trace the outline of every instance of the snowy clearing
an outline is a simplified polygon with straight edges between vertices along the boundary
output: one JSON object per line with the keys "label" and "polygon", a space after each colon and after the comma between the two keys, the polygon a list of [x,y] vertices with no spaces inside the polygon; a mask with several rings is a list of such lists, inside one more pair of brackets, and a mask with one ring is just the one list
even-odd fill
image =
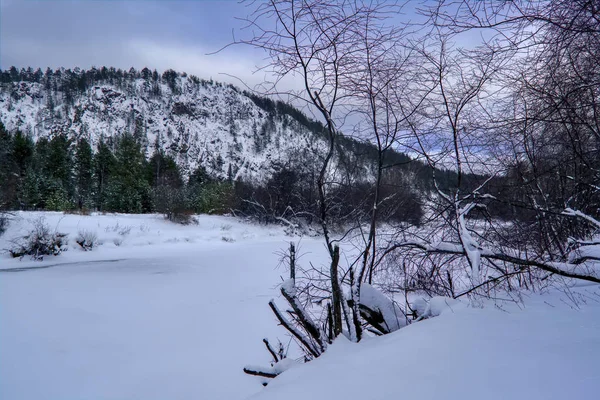
{"label": "snowy clearing", "polygon": [[[244,363],[268,361],[261,339],[265,337],[285,336],[277,326],[266,302],[277,295],[276,287],[285,268],[277,268],[280,250],[293,238],[286,237],[278,227],[265,228],[243,223],[232,218],[201,216],[199,225],[183,227],[163,221],[159,215],[112,215],[87,217],[67,215],[59,222],[59,230],[75,234],[78,227],[96,227],[100,238],[106,238],[114,233],[104,231],[105,226],[134,226],[120,247],[109,242],[90,252],[83,252],[74,246],[60,256],[47,258],[42,262],[14,260],[3,254],[0,263],[4,270],[0,275],[0,399],[26,399],[240,399],[263,389],[258,380],[243,373]],[[325,252],[320,240],[301,239],[301,248],[315,260]],[[21,232],[38,213],[22,213],[23,220],[16,222],[2,238],[4,242]],[[58,213],[44,213],[52,227],[63,215]],[[51,267],[9,272],[6,268]],[[221,239],[224,234],[235,240],[229,242]],[[139,225],[149,226],[141,231]]]}
{"label": "snowy clearing", "polygon": [[[35,219],[43,215],[50,226],[69,234],[69,250],[58,257],[47,257],[41,262],[12,259],[5,253],[0,258],[0,399],[245,399],[391,399],[596,399],[600,390],[600,288],[596,285],[581,285],[569,293],[556,292],[527,296],[523,306],[487,303],[484,308],[473,308],[459,302],[445,308],[439,317],[415,323],[389,335],[352,344],[341,338],[321,357],[311,363],[291,368],[262,389],[259,379],[245,375],[241,370],[247,364],[267,364],[268,356],[261,341],[263,337],[286,339],[285,331],[278,326],[266,302],[279,296],[278,286],[287,275],[284,267],[277,268],[280,253],[291,239],[300,243],[301,262],[326,263],[326,252],[320,238],[289,238],[280,227],[261,227],[227,217],[199,216],[199,225],[181,226],[166,222],[159,215],[105,215],[83,216],[54,213],[20,213],[0,241],[0,248],[6,248],[13,237],[25,234]],[[84,252],[73,240],[81,229],[96,231],[101,245],[90,252]]]}

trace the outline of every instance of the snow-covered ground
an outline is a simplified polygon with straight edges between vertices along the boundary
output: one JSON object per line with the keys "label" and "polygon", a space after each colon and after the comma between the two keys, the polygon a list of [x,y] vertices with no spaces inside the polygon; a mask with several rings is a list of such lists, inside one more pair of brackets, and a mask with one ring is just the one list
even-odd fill
{"label": "snow-covered ground", "polygon": [[[257,226],[226,217],[199,216],[199,225],[185,227],[166,222],[158,215],[98,215],[89,217],[56,213],[22,213],[1,240],[0,248],[6,247],[10,238],[27,231],[31,221],[44,214],[49,225],[74,237],[80,229],[94,229],[104,244],[91,252],[82,252],[75,243],[63,255],[45,258],[43,262],[11,259],[7,254],[1,256],[0,289],[0,399],[240,399],[263,389],[258,380],[243,373],[244,364],[269,362],[261,338],[285,336],[276,324],[267,303],[277,292],[276,287],[286,270],[279,265],[279,253],[290,240],[300,241],[301,251],[317,261],[326,252],[320,240],[285,236],[281,228]],[[132,227],[128,235],[120,235],[112,230],[117,223],[122,227]],[[112,237],[125,239],[119,247],[112,242]]]}
{"label": "snow-covered ground", "polygon": [[438,317],[416,323],[380,338],[372,338],[355,345],[342,338],[337,340],[323,356],[309,364],[290,369],[273,381],[263,392],[250,398],[254,400],[354,399],[387,400],[391,399],[500,400],[512,399],[535,400],[567,399],[592,400],[600,398],[600,291],[597,285],[577,288],[568,294],[556,292],[540,296],[532,294],[521,308],[505,304],[501,310],[489,304],[482,309],[455,304],[448,308]]}
{"label": "snow-covered ground", "polygon": [[[285,331],[277,326],[266,302],[277,295],[277,286],[287,271],[278,267],[279,254],[290,240],[300,243],[301,262],[325,263],[326,257],[321,239],[287,237],[281,228],[257,226],[226,217],[199,216],[199,224],[185,227],[166,222],[158,215],[107,215],[83,216],[54,213],[21,213],[0,241],[0,248],[7,248],[10,238],[27,232],[31,220],[43,215],[50,226],[71,234],[69,251],[41,262],[10,259],[8,255],[0,256],[0,361],[0,399],[244,399],[391,399],[598,399],[600,395],[600,287],[586,284],[565,292],[526,295],[523,304],[489,303],[478,309],[462,303],[453,303],[438,317],[416,323],[384,337],[367,339],[356,346],[340,338],[322,357],[310,363],[289,369],[263,389],[258,380],[241,372],[245,364],[267,364],[268,356],[260,339],[264,337],[285,339]],[[103,244],[91,252],[84,252],[72,241],[80,230],[94,230]]]}

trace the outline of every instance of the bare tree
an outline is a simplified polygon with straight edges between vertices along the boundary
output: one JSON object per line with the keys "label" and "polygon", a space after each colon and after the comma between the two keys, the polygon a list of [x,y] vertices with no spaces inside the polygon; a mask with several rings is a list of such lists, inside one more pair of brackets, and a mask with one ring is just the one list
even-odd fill
{"label": "bare tree", "polygon": [[[448,267],[457,255],[468,263],[470,274],[461,291],[456,292],[451,274],[440,274],[444,288],[451,288],[454,297],[486,293],[499,287],[509,290],[515,286],[536,287],[553,275],[599,282],[593,267],[594,256],[581,248],[589,245],[589,240],[572,239],[585,232],[580,226],[566,223],[564,215],[583,217],[587,225],[597,230],[596,219],[582,212],[567,208],[571,202],[588,205],[594,172],[578,170],[578,165],[594,166],[590,156],[597,153],[595,110],[594,73],[588,69],[594,54],[582,43],[596,44],[598,30],[594,28],[597,12],[591,2],[569,2],[556,0],[544,2],[490,2],[484,1],[440,2],[425,11],[437,38],[431,47],[423,47],[433,79],[438,86],[422,116],[411,125],[422,153],[434,170],[441,165],[450,166],[455,174],[451,187],[443,188],[436,182],[437,198],[447,205],[440,207],[437,220],[427,232],[429,239],[401,240],[392,248],[417,249],[421,256],[448,255],[441,262]],[[508,228],[493,218],[468,218],[475,211],[497,206],[502,203],[531,210],[530,217],[522,213]],[[452,47],[452,41],[474,29],[486,30],[480,45],[471,49]],[[490,186],[498,180],[518,187],[519,195],[526,199],[520,204],[504,194],[493,196]],[[487,178],[469,182],[465,179],[469,172],[485,172]],[[485,155],[485,170],[477,153]],[[509,177],[516,172],[518,179]],[[438,223],[443,216],[445,224]]]}
{"label": "bare tree", "polygon": [[[519,289],[536,289],[566,278],[600,283],[594,264],[599,259],[591,249],[598,243],[589,237],[600,223],[589,211],[598,209],[599,148],[598,93],[598,11],[593,2],[560,0],[500,2],[467,0],[456,2],[439,1],[421,11],[428,21],[419,26],[387,19],[398,14],[400,7],[386,2],[343,1],[332,4],[317,0],[274,0],[260,4],[248,22],[252,38],[238,42],[265,50],[270,54],[265,68],[275,75],[274,88],[286,77],[300,77],[303,89],[284,91],[289,96],[308,105],[323,120],[328,147],[323,154],[317,183],[320,224],[330,257],[329,268],[297,269],[282,286],[282,294],[292,309],[286,314],[273,301],[269,304],[281,324],[295,337],[309,359],[319,356],[340,333],[358,342],[366,331],[383,334],[428,316],[408,298],[410,292],[477,299],[503,293],[518,299]],[[376,145],[377,152],[366,218],[355,213],[357,224],[344,233],[362,238],[355,258],[344,253],[332,228],[336,185],[350,184],[352,178],[336,176],[336,148],[344,131]],[[387,170],[394,167],[387,155],[404,147],[426,162],[433,184],[426,203],[429,207],[423,226],[379,233],[381,206],[398,200],[383,194],[382,185]],[[389,288],[405,294],[406,309],[398,311],[393,302],[371,303],[361,296],[362,290],[371,290],[379,277],[392,280]],[[482,30],[480,42],[464,44],[474,30]],[[402,316],[389,325],[382,308]],[[498,216],[512,213],[508,222]]]}
{"label": "bare tree", "polygon": [[[300,305],[299,293],[309,293],[297,287],[296,276],[282,286],[282,294],[293,309],[295,323],[288,320],[272,301],[270,305],[281,324],[292,334],[311,357],[317,357],[334,338],[343,332],[351,341],[360,341],[363,335],[361,314],[368,319],[370,314],[360,300],[361,287],[365,279],[372,283],[377,257],[377,240],[378,212],[383,202],[391,202],[394,198],[382,198],[380,190],[385,169],[391,167],[386,154],[396,149],[406,131],[406,124],[431,89],[418,86],[411,50],[405,45],[410,34],[409,25],[397,26],[387,23],[390,17],[397,16],[401,8],[395,4],[383,1],[367,2],[359,1],[337,2],[284,0],[261,3],[248,21],[248,28],[254,32],[250,39],[238,42],[266,50],[270,57],[264,68],[275,76],[274,86],[267,89],[269,93],[281,93],[276,85],[286,77],[295,76],[301,78],[302,90],[288,90],[284,93],[298,102],[304,102],[322,118],[328,140],[328,147],[322,159],[317,182],[320,225],[330,257],[330,264],[327,270],[310,270],[309,274],[327,278],[313,280],[319,282],[308,297],[304,296],[304,303],[313,304],[319,297],[328,299],[319,323],[313,323],[308,311]],[[336,189],[344,177],[336,176],[336,167],[333,163],[342,129],[360,139],[376,143],[378,152],[373,179],[373,193],[369,193],[370,208],[365,229],[361,229],[366,220],[356,213],[356,228],[364,239],[357,258],[352,258],[346,267],[340,266],[341,250],[332,232],[332,213],[337,208]],[[346,177],[346,184],[352,184],[351,178]],[[346,299],[345,286],[350,296]]]}

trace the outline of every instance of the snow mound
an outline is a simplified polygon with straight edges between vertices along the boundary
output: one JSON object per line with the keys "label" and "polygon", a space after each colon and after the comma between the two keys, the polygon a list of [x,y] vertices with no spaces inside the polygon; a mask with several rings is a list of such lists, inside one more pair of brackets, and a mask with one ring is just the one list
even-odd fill
{"label": "snow mound", "polygon": [[391,399],[503,400],[508,399],[546,400],[555,399],[596,400],[599,392],[598,369],[600,355],[600,290],[598,286],[589,286],[578,296],[585,300],[576,305],[566,295],[558,293],[528,300],[525,307],[521,309],[517,306],[488,304],[483,308],[454,307],[451,312],[443,312],[448,306],[443,298],[429,300],[429,308],[432,314],[442,313],[439,317],[421,321],[382,337],[369,339],[356,345],[339,339],[320,358],[289,371],[273,380],[264,390],[249,399],[255,400],[354,399],[384,400]]}
{"label": "snow mound", "polygon": [[389,332],[395,331],[406,325],[406,319],[404,314],[398,305],[378,290],[369,284],[363,283],[360,290],[360,304],[369,308],[369,309],[380,313],[383,317],[385,326]]}
{"label": "snow mound", "polygon": [[412,308],[420,318],[428,318],[440,316],[445,311],[449,310],[452,311],[456,305],[460,304],[460,301],[448,297],[440,296],[435,296],[429,299],[420,296],[412,298],[410,302]]}

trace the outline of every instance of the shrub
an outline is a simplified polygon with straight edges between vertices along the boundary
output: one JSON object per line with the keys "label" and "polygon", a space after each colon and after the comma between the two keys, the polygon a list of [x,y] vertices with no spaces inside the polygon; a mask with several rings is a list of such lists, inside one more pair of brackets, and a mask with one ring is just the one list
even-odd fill
{"label": "shrub", "polygon": [[98,238],[96,232],[83,230],[85,231],[79,231],[76,239],[75,240],[77,244],[79,244],[84,251],[90,251],[98,245]]}
{"label": "shrub", "polygon": [[108,226],[105,228],[105,232],[115,232],[119,234],[121,236],[126,236],[131,232],[132,226],[127,225],[125,226],[121,226],[118,221],[115,226]]}
{"label": "shrub", "polygon": [[51,255],[56,256],[60,254],[66,249],[67,239],[68,235],[66,234],[51,230],[42,217],[38,219],[34,222],[34,226],[31,232],[27,235],[12,241],[13,246],[9,251],[12,257],[22,257],[29,255],[34,260],[43,260],[44,255]]}

